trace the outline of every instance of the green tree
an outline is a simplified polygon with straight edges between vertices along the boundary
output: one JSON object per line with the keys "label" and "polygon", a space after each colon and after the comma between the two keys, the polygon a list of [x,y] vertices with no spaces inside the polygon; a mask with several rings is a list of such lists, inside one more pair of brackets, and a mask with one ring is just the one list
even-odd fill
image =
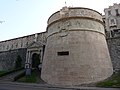
{"label": "green tree", "polygon": [[21,59],[20,55],[18,55],[15,63],[15,69],[23,67],[22,66],[22,57]]}

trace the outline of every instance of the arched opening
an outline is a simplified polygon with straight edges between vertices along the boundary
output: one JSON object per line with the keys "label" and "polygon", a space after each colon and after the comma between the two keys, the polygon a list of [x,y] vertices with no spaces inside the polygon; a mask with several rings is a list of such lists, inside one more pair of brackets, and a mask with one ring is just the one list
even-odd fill
{"label": "arched opening", "polygon": [[32,56],[32,68],[34,68],[38,69],[38,67],[40,63],[40,55],[36,53],[35,52]]}
{"label": "arched opening", "polygon": [[41,79],[40,75],[41,77],[41,68],[39,68],[40,64],[40,56],[41,58],[40,54],[34,53],[32,55],[32,66],[33,70],[32,68],[32,73],[34,73],[36,77],[38,84],[39,82],[42,83],[46,83]]}

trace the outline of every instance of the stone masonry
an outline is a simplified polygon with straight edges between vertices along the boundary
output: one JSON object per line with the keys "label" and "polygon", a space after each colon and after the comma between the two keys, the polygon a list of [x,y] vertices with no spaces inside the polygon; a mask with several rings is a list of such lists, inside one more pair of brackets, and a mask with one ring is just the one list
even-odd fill
{"label": "stone masonry", "polygon": [[[0,71],[3,71],[8,70],[14,68],[17,55],[19,55],[22,59],[23,67],[27,60],[32,58],[32,54],[36,53],[36,49],[39,54],[41,51],[44,58],[42,56],[43,62],[43,67],[42,76],[43,80],[51,84],[62,85],[62,84],[69,85],[74,85],[99,81],[105,79],[111,75],[112,73],[112,65],[113,67],[114,72],[116,72],[120,71],[120,15],[120,4],[115,4],[112,6],[110,6],[104,10],[106,14],[102,16],[97,12],[93,10],[85,8],[74,8],[68,9],[70,8],[65,7],[59,11],[51,15],[48,21],[48,25],[47,30],[46,32],[37,33],[37,37],[36,38],[36,34],[28,35],[29,36],[20,37],[13,39],[2,41],[0,43]],[[104,20],[105,27],[105,31],[104,33],[104,28],[102,19]],[[105,32],[106,34],[107,39],[107,43],[106,45],[105,36]],[[108,54],[107,46],[108,45],[109,52]],[[111,66],[110,58],[111,57],[112,64]],[[37,45],[40,44],[41,42],[43,44],[42,45]],[[36,46],[36,45],[40,46],[40,48]],[[27,58],[27,55],[29,55],[29,58]],[[44,42],[45,46],[41,46],[43,45]],[[28,54],[31,52],[31,55]],[[109,58],[109,54],[110,52],[110,56]]]}
{"label": "stone masonry", "polygon": [[[26,36],[13,39],[0,42],[0,71],[5,70],[13,69],[15,65],[15,61],[16,61],[18,54],[22,59],[22,63],[24,67],[26,60],[26,58],[27,48],[33,43],[35,38],[35,34],[31,35]],[[44,32],[42,33],[38,33],[37,36],[37,41],[40,41],[44,43],[46,42],[46,33]]]}
{"label": "stone masonry", "polygon": [[62,11],[57,12],[50,16],[48,20],[48,24],[47,31],[48,33],[47,38],[47,42],[44,55],[42,66],[41,78],[46,82],[50,84],[57,85],[77,85],[90,83],[100,81],[105,79],[111,76],[113,72],[113,69],[109,54],[109,53],[105,37],[103,22],[101,14],[91,9],[85,8],[72,8],[62,7],[64,8],[60,10]]}

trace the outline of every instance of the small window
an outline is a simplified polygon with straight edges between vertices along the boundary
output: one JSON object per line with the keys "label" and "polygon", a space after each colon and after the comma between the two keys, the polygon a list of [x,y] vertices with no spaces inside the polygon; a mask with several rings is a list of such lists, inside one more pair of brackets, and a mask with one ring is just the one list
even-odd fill
{"label": "small window", "polygon": [[116,24],[114,19],[111,19],[111,24]]}
{"label": "small window", "polygon": [[114,37],[114,33],[115,32],[111,31],[111,36]]}
{"label": "small window", "polygon": [[111,11],[109,9],[108,14],[109,15],[111,15]]}
{"label": "small window", "polygon": [[119,13],[118,9],[115,9],[116,13],[116,16],[119,16]]}
{"label": "small window", "polygon": [[117,23],[115,18],[111,18],[110,20],[109,18],[109,23],[110,27],[117,27]]}
{"label": "small window", "polygon": [[58,56],[62,56],[69,55],[69,51],[63,51],[61,52],[57,52],[57,54]]}
{"label": "small window", "polygon": [[114,30],[115,33],[119,32],[118,31],[118,29]]}

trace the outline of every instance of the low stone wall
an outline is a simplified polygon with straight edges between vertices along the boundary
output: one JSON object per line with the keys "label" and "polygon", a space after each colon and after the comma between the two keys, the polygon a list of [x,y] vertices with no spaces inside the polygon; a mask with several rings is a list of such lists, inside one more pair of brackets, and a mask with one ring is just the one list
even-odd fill
{"label": "low stone wall", "polygon": [[22,60],[22,63],[23,67],[25,62],[26,56],[26,50],[28,49],[24,48],[22,48],[20,49],[12,50],[0,52],[0,71],[4,70],[8,70],[14,68],[15,66],[15,62],[17,59],[18,54],[21,58]]}
{"label": "low stone wall", "polygon": [[120,37],[115,37],[117,38],[109,38],[107,39],[108,45],[109,50],[112,62],[113,66],[114,72],[116,72],[120,71]]}

